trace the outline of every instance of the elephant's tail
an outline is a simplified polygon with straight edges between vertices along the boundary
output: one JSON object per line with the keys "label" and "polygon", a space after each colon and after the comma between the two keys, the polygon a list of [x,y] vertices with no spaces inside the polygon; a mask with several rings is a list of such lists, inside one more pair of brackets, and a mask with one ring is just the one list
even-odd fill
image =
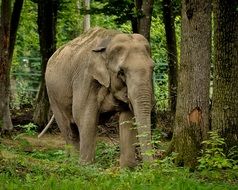
{"label": "elephant's tail", "polygon": [[55,117],[54,116],[53,114],[50,120],[46,126],[38,136],[38,138],[39,138],[44,135],[44,134],[48,129],[51,125],[54,120]]}

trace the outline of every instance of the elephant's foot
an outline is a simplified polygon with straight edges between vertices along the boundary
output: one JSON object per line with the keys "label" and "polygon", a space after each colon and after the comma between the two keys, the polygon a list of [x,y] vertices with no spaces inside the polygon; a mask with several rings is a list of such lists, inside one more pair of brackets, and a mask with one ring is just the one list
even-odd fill
{"label": "elephant's foot", "polygon": [[91,139],[91,140],[90,142],[88,138],[82,138],[80,142],[80,160],[79,160],[82,165],[85,165],[89,164],[94,163],[95,159],[95,139]]}

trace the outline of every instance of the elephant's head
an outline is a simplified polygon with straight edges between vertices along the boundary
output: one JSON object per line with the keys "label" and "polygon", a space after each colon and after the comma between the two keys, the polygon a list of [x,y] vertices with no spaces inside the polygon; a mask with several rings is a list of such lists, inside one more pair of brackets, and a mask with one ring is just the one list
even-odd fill
{"label": "elephant's head", "polygon": [[104,39],[92,50],[101,57],[100,60],[105,60],[100,63],[100,75],[94,77],[103,85],[109,88],[114,95],[115,98],[129,104],[134,113],[138,129],[138,136],[144,162],[152,159],[146,152],[151,150],[151,119],[152,97],[153,93],[152,88],[152,77],[153,63],[150,54],[150,49],[148,41],[141,35],[137,34],[127,35],[129,34],[119,34],[109,39]]}

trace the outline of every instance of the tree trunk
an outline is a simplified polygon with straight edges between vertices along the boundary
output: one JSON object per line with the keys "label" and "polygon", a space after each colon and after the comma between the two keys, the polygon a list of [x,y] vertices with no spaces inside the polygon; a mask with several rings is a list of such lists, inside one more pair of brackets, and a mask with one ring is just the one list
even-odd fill
{"label": "tree trunk", "polygon": [[33,117],[34,123],[41,127],[41,128],[47,124],[48,120],[49,104],[48,97],[45,84],[45,71],[48,60],[54,52],[56,49],[56,24],[57,14],[58,4],[58,0],[47,0],[49,1],[42,0],[38,0],[38,28],[40,44],[40,50],[42,58],[41,62],[41,66],[42,76],[40,88],[37,96],[37,100]]}
{"label": "tree trunk", "polygon": [[11,10],[11,1],[9,0],[2,0],[1,6],[0,25],[0,128],[3,130],[12,130],[13,127],[10,115],[9,103],[10,95],[10,71],[9,52],[10,31]]}
{"label": "tree trunk", "polygon": [[223,138],[225,138],[226,146],[226,151],[227,151],[234,146],[237,146],[238,142],[238,52],[238,10],[237,12],[238,4],[238,0],[214,0],[214,22],[215,30],[214,35],[215,49],[214,76],[213,98],[212,105],[212,130],[218,130]]}
{"label": "tree trunk", "polygon": [[90,11],[89,13],[90,9],[90,0],[84,0],[84,14],[85,12],[84,17],[83,28],[84,32],[85,32],[90,29]]}
{"label": "tree trunk", "polygon": [[9,61],[11,65],[13,54],[16,38],[17,30],[19,25],[21,10],[22,10],[23,2],[25,0],[15,0],[12,14],[11,18],[10,33],[10,37],[9,54]]}
{"label": "tree trunk", "polygon": [[154,0],[135,0],[135,5],[137,14],[138,22],[138,33],[142,34],[149,42],[150,40],[150,35],[151,19],[152,15],[153,7]]}
{"label": "tree trunk", "polygon": [[175,127],[173,141],[175,148],[175,152],[179,154],[176,159],[176,164],[187,166],[191,168],[195,167],[197,163],[196,159],[199,154],[202,147],[202,141],[207,138],[207,133],[209,129],[209,96],[210,74],[211,50],[211,4],[210,0],[202,0],[198,1],[192,0],[188,1],[184,0],[182,2],[182,25],[181,58],[178,88],[178,93],[175,122]]}
{"label": "tree trunk", "polygon": [[138,33],[139,32],[138,29],[138,20],[134,17],[131,18],[131,25],[133,34],[134,33]]}
{"label": "tree trunk", "polygon": [[169,103],[169,108],[171,113],[172,121],[173,123],[175,116],[176,107],[177,93],[177,89],[178,79],[177,81],[178,75],[178,64],[177,53],[176,36],[174,22],[175,18],[172,9],[172,4],[171,0],[163,0],[163,18],[165,27],[166,37],[168,60],[168,79]]}

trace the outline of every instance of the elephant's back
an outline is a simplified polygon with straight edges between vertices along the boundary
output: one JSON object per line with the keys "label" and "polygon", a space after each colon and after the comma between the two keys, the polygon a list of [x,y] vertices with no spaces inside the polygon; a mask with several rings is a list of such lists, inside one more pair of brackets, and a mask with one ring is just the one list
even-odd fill
{"label": "elephant's back", "polygon": [[[110,30],[102,28],[96,27],[98,28],[93,28],[91,29],[87,32],[72,40],[61,47],[53,54],[49,60],[48,65],[56,64],[69,64],[72,66],[76,59],[77,64],[79,64],[78,60],[81,59],[79,60],[86,58],[90,58],[90,55],[93,48],[96,47],[100,40],[107,37],[108,38],[112,37],[120,33],[120,32],[114,30]],[[83,61],[80,62],[83,63]]]}
{"label": "elephant's back", "polygon": [[78,52],[77,51],[83,50],[82,49],[86,50],[90,50],[97,45],[97,42],[104,38],[109,38],[115,36],[115,35],[120,33],[120,32],[113,30],[106,29],[97,27],[89,30],[73,40],[67,43],[66,46],[68,46],[72,49],[71,50]]}

